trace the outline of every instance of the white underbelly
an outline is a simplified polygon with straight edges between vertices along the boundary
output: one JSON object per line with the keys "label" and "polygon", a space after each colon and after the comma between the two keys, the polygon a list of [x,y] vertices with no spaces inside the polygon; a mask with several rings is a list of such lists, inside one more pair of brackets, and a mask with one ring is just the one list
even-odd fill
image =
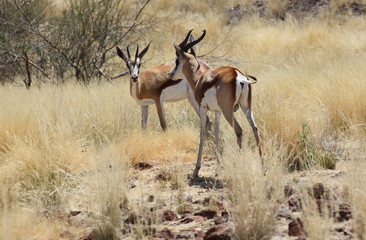
{"label": "white underbelly", "polygon": [[218,104],[217,99],[216,92],[216,88],[214,87],[212,87],[205,92],[204,97],[203,97],[201,102],[201,106],[205,107],[209,110],[214,111],[221,111],[221,110]]}
{"label": "white underbelly", "polygon": [[170,102],[181,101],[188,98],[188,90],[187,83],[186,79],[181,80],[179,83],[172,86],[166,88],[162,91],[161,95],[161,99],[165,102]]}

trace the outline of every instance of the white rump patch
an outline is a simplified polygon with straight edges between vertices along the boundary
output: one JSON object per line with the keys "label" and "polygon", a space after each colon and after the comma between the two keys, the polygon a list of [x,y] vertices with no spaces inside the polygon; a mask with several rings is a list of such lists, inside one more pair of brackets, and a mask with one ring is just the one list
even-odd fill
{"label": "white rump patch", "polygon": [[235,70],[237,74],[237,80],[242,83],[251,84],[255,84],[256,82],[257,81],[252,81],[250,80],[238,71],[236,70]]}

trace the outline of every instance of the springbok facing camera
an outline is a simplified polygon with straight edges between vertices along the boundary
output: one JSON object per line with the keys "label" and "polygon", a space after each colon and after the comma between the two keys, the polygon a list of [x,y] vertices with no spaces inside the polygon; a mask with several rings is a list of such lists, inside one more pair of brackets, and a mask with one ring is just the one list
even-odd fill
{"label": "springbok facing camera", "polygon": [[[155,104],[159,118],[160,124],[164,132],[167,128],[163,103],[164,102],[175,102],[187,99],[198,115],[198,105],[194,97],[192,89],[184,77],[174,81],[171,80],[168,74],[169,70],[175,65],[174,61],[171,61],[151,69],[147,69],[140,72],[141,60],[148,50],[150,45],[150,44],[145,47],[141,53],[138,52],[138,44],[134,58],[130,56],[129,46],[127,46],[128,59],[124,54],[120,48],[116,47],[118,56],[123,59],[126,64],[130,74],[130,94],[141,107],[142,117],[141,125],[144,130],[146,129],[148,117],[148,106],[154,104]],[[186,45],[191,36],[191,30],[180,45],[182,47]],[[201,61],[202,68],[210,68]],[[211,124],[208,118],[208,124]]]}
{"label": "springbok facing camera", "polygon": [[262,157],[260,142],[257,127],[254,121],[251,109],[252,93],[251,84],[256,83],[256,78],[252,76],[243,74],[236,68],[224,66],[214,69],[205,69],[201,68],[195,55],[187,53],[187,49],[191,48],[198,43],[204,38],[206,31],[204,30],[202,35],[196,40],[184,45],[179,46],[173,43],[177,55],[176,64],[169,73],[171,79],[178,79],[184,75],[194,91],[194,95],[199,107],[199,115],[201,123],[200,141],[198,157],[195,169],[192,176],[197,179],[201,164],[201,160],[207,114],[207,110],[215,111],[215,127],[216,147],[218,152],[219,146],[219,127],[221,111],[229,124],[234,130],[237,137],[237,143],[241,149],[243,131],[234,116],[235,105],[239,104],[247,119],[252,128],[259,151],[259,155]]}

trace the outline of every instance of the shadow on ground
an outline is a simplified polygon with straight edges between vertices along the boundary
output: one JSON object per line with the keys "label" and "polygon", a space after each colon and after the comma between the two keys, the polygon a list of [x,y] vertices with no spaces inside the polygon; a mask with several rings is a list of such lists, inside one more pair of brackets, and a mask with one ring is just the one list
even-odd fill
{"label": "shadow on ground", "polygon": [[223,181],[215,178],[209,177],[200,177],[194,178],[189,174],[187,177],[189,181],[189,186],[200,186],[201,188],[208,189],[221,189],[225,186],[224,185]]}

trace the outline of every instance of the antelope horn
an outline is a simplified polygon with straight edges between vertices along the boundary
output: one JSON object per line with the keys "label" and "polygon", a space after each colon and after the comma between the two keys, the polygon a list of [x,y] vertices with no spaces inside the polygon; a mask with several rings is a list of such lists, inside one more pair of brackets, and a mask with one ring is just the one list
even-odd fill
{"label": "antelope horn", "polygon": [[128,57],[131,58],[130,52],[129,49],[129,45],[127,45],[127,49]]}
{"label": "antelope horn", "polygon": [[135,60],[137,60],[138,56],[139,48],[138,43],[137,45],[135,57]]}
{"label": "antelope horn", "polygon": [[192,31],[194,30],[192,28],[188,33],[185,38],[179,45],[180,48],[182,49],[187,43]]}
{"label": "antelope horn", "polygon": [[204,38],[206,34],[206,30],[203,30],[203,34],[197,39],[189,43],[182,48],[182,50],[186,52],[191,48],[198,43]]}

